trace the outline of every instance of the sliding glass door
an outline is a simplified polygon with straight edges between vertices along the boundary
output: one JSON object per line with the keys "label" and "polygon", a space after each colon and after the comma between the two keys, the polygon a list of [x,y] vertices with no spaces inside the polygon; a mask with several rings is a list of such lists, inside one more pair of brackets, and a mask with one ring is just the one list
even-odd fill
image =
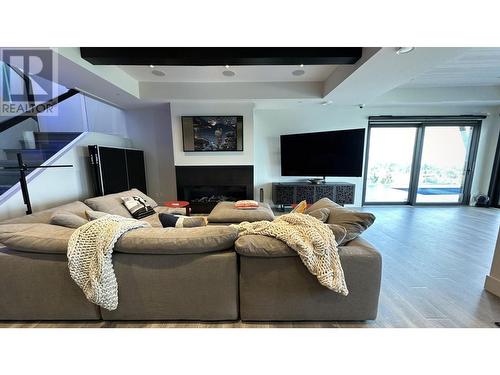
{"label": "sliding glass door", "polygon": [[370,129],[369,146],[369,154],[367,172],[365,202],[378,202],[407,203],[409,200],[409,191],[411,180],[411,176],[415,143],[417,131],[417,127],[378,127]]}
{"label": "sliding glass door", "polygon": [[479,133],[479,125],[441,124],[398,124],[369,126],[369,130],[363,202],[367,204],[460,204],[468,203],[469,199],[472,174]]}
{"label": "sliding glass door", "polygon": [[424,130],[423,144],[416,198],[416,203],[462,203],[464,196],[465,183],[468,176],[468,163],[473,130],[473,126],[426,126]]}

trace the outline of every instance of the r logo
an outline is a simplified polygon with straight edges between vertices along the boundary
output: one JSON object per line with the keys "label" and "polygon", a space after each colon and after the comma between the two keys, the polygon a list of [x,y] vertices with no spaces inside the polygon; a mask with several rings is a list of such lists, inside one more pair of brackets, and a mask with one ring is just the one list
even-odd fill
{"label": "r logo", "polygon": [[[2,82],[9,90],[9,98],[11,102],[26,102],[28,96],[27,87],[22,75],[29,76],[31,88],[37,103],[45,102],[54,98],[53,91],[54,74],[53,51],[46,49],[9,49],[5,48],[0,51],[0,59],[13,68],[7,70],[10,72],[2,77],[8,82]],[[15,72],[22,73],[20,75]]]}

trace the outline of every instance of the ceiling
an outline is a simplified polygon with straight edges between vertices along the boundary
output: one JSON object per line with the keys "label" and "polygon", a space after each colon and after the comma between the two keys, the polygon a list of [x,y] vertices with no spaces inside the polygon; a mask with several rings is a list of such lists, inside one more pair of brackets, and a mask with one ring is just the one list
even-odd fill
{"label": "ceiling", "polygon": [[452,87],[500,86],[500,48],[469,48],[465,53],[458,57],[436,67],[415,77],[405,84],[401,85],[402,88]]}
{"label": "ceiling", "polygon": [[[140,82],[320,82],[325,80],[330,76],[337,66],[335,65],[307,65],[302,67],[298,65],[262,65],[236,66],[227,68],[223,66],[155,66],[152,68],[149,66],[125,65],[116,66],[133,78]],[[227,76],[222,73],[225,71],[235,72],[233,76]],[[294,75],[293,72],[304,70],[303,75]],[[163,72],[165,75],[159,77],[157,72]]]}
{"label": "ceiling", "polygon": [[[467,47],[439,48],[416,47],[410,54],[396,54],[397,48],[389,47],[380,48],[376,47],[363,48],[362,56],[353,64],[344,64],[331,60],[323,63],[290,61],[272,64],[255,62],[251,64],[229,64],[234,76],[224,76],[225,64],[202,65],[190,64],[178,65],[160,60],[151,62],[153,68],[143,62],[132,64],[122,61],[107,61],[103,64],[94,64],[82,57],[81,49],[77,47],[53,49],[58,56],[58,79],[65,87],[73,87],[109,102],[121,108],[129,108],[181,101],[233,101],[272,104],[293,103],[300,106],[310,103],[338,106],[401,106],[424,105],[500,105],[500,60],[500,48],[471,48]],[[311,53],[323,56],[324,50],[305,51]],[[304,69],[305,74],[297,76],[291,72]],[[152,74],[153,70],[164,72],[164,77]],[[106,48],[105,53],[110,54],[113,58],[113,53]],[[284,57],[275,56],[273,62]],[[335,49],[327,52],[338,53]]]}

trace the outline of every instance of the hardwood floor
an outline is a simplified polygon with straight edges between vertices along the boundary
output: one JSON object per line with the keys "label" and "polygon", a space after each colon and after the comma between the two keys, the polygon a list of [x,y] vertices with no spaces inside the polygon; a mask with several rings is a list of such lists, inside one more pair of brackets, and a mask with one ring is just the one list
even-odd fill
{"label": "hardwood floor", "polygon": [[140,327],[161,328],[165,327],[220,328],[235,328],[301,327],[305,328],[320,327],[330,328],[343,327],[462,327],[467,328],[495,327],[494,322],[500,320],[500,299],[483,289],[484,279],[489,272],[500,221],[500,210],[468,207],[444,207],[372,206],[362,210],[376,213],[377,219],[373,226],[362,235],[379,249],[383,257],[383,275],[378,318],[374,321],[365,322],[257,323],[226,322],[218,323],[191,322],[0,322],[0,327],[68,327],[113,328]]}

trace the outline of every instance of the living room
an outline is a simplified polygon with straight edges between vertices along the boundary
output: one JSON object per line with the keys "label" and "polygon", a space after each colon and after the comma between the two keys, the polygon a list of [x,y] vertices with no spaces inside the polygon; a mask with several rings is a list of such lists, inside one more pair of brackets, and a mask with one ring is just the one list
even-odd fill
{"label": "living room", "polygon": [[[339,339],[365,353],[390,348],[404,362],[415,360],[409,352],[422,350],[431,357],[446,346],[462,362],[473,349],[492,352],[495,328],[500,326],[500,105],[498,90],[500,50],[490,35],[465,43],[432,31],[421,37],[395,17],[403,35],[394,38],[394,24],[366,36],[372,18],[362,15],[366,25],[351,39],[339,30],[333,39],[328,31],[321,40],[312,20],[308,31],[292,29],[283,40],[273,32],[241,30],[220,40],[224,27],[216,24],[201,41],[198,28],[179,36],[173,25],[182,26],[181,17],[163,30],[146,21],[144,35],[134,34],[117,19],[116,29],[129,37],[126,43],[101,32],[91,35],[60,35],[46,41],[7,39],[0,44],[0,324],[6,351],[23,336],[33,334],[31,346],[43,339],[43,328],[62,335],[68,332],[83,346],[96,339],[126,354],[135,333],[141,350],[163,356],[160,346],[178,355],[180,370],[185,362],[200,371],[186,353],[192,344],[205,361],[214,361],[212,351],[232,340],[230,351],[255,349],[255,344],[284,356],[305,340],[319,340],[326,346]],[[118,341],[109,341],[103,328],[114,328]],[[200,15],[192,25],[213,24]],[[162,364],[154,360],[147,369],[155,372]],[[331,27],[349,28],[346,19]],[[80,328],[92,328],[93,340]],[[232,360],[222,366],[233,373]],[[299,363],[291,372],[308,369]],[[452,330],[448,328],[474,328],[483,330]],[[356,362],[355,354],[341,353]],[[245,370],[263,371],[251,365]]]}

